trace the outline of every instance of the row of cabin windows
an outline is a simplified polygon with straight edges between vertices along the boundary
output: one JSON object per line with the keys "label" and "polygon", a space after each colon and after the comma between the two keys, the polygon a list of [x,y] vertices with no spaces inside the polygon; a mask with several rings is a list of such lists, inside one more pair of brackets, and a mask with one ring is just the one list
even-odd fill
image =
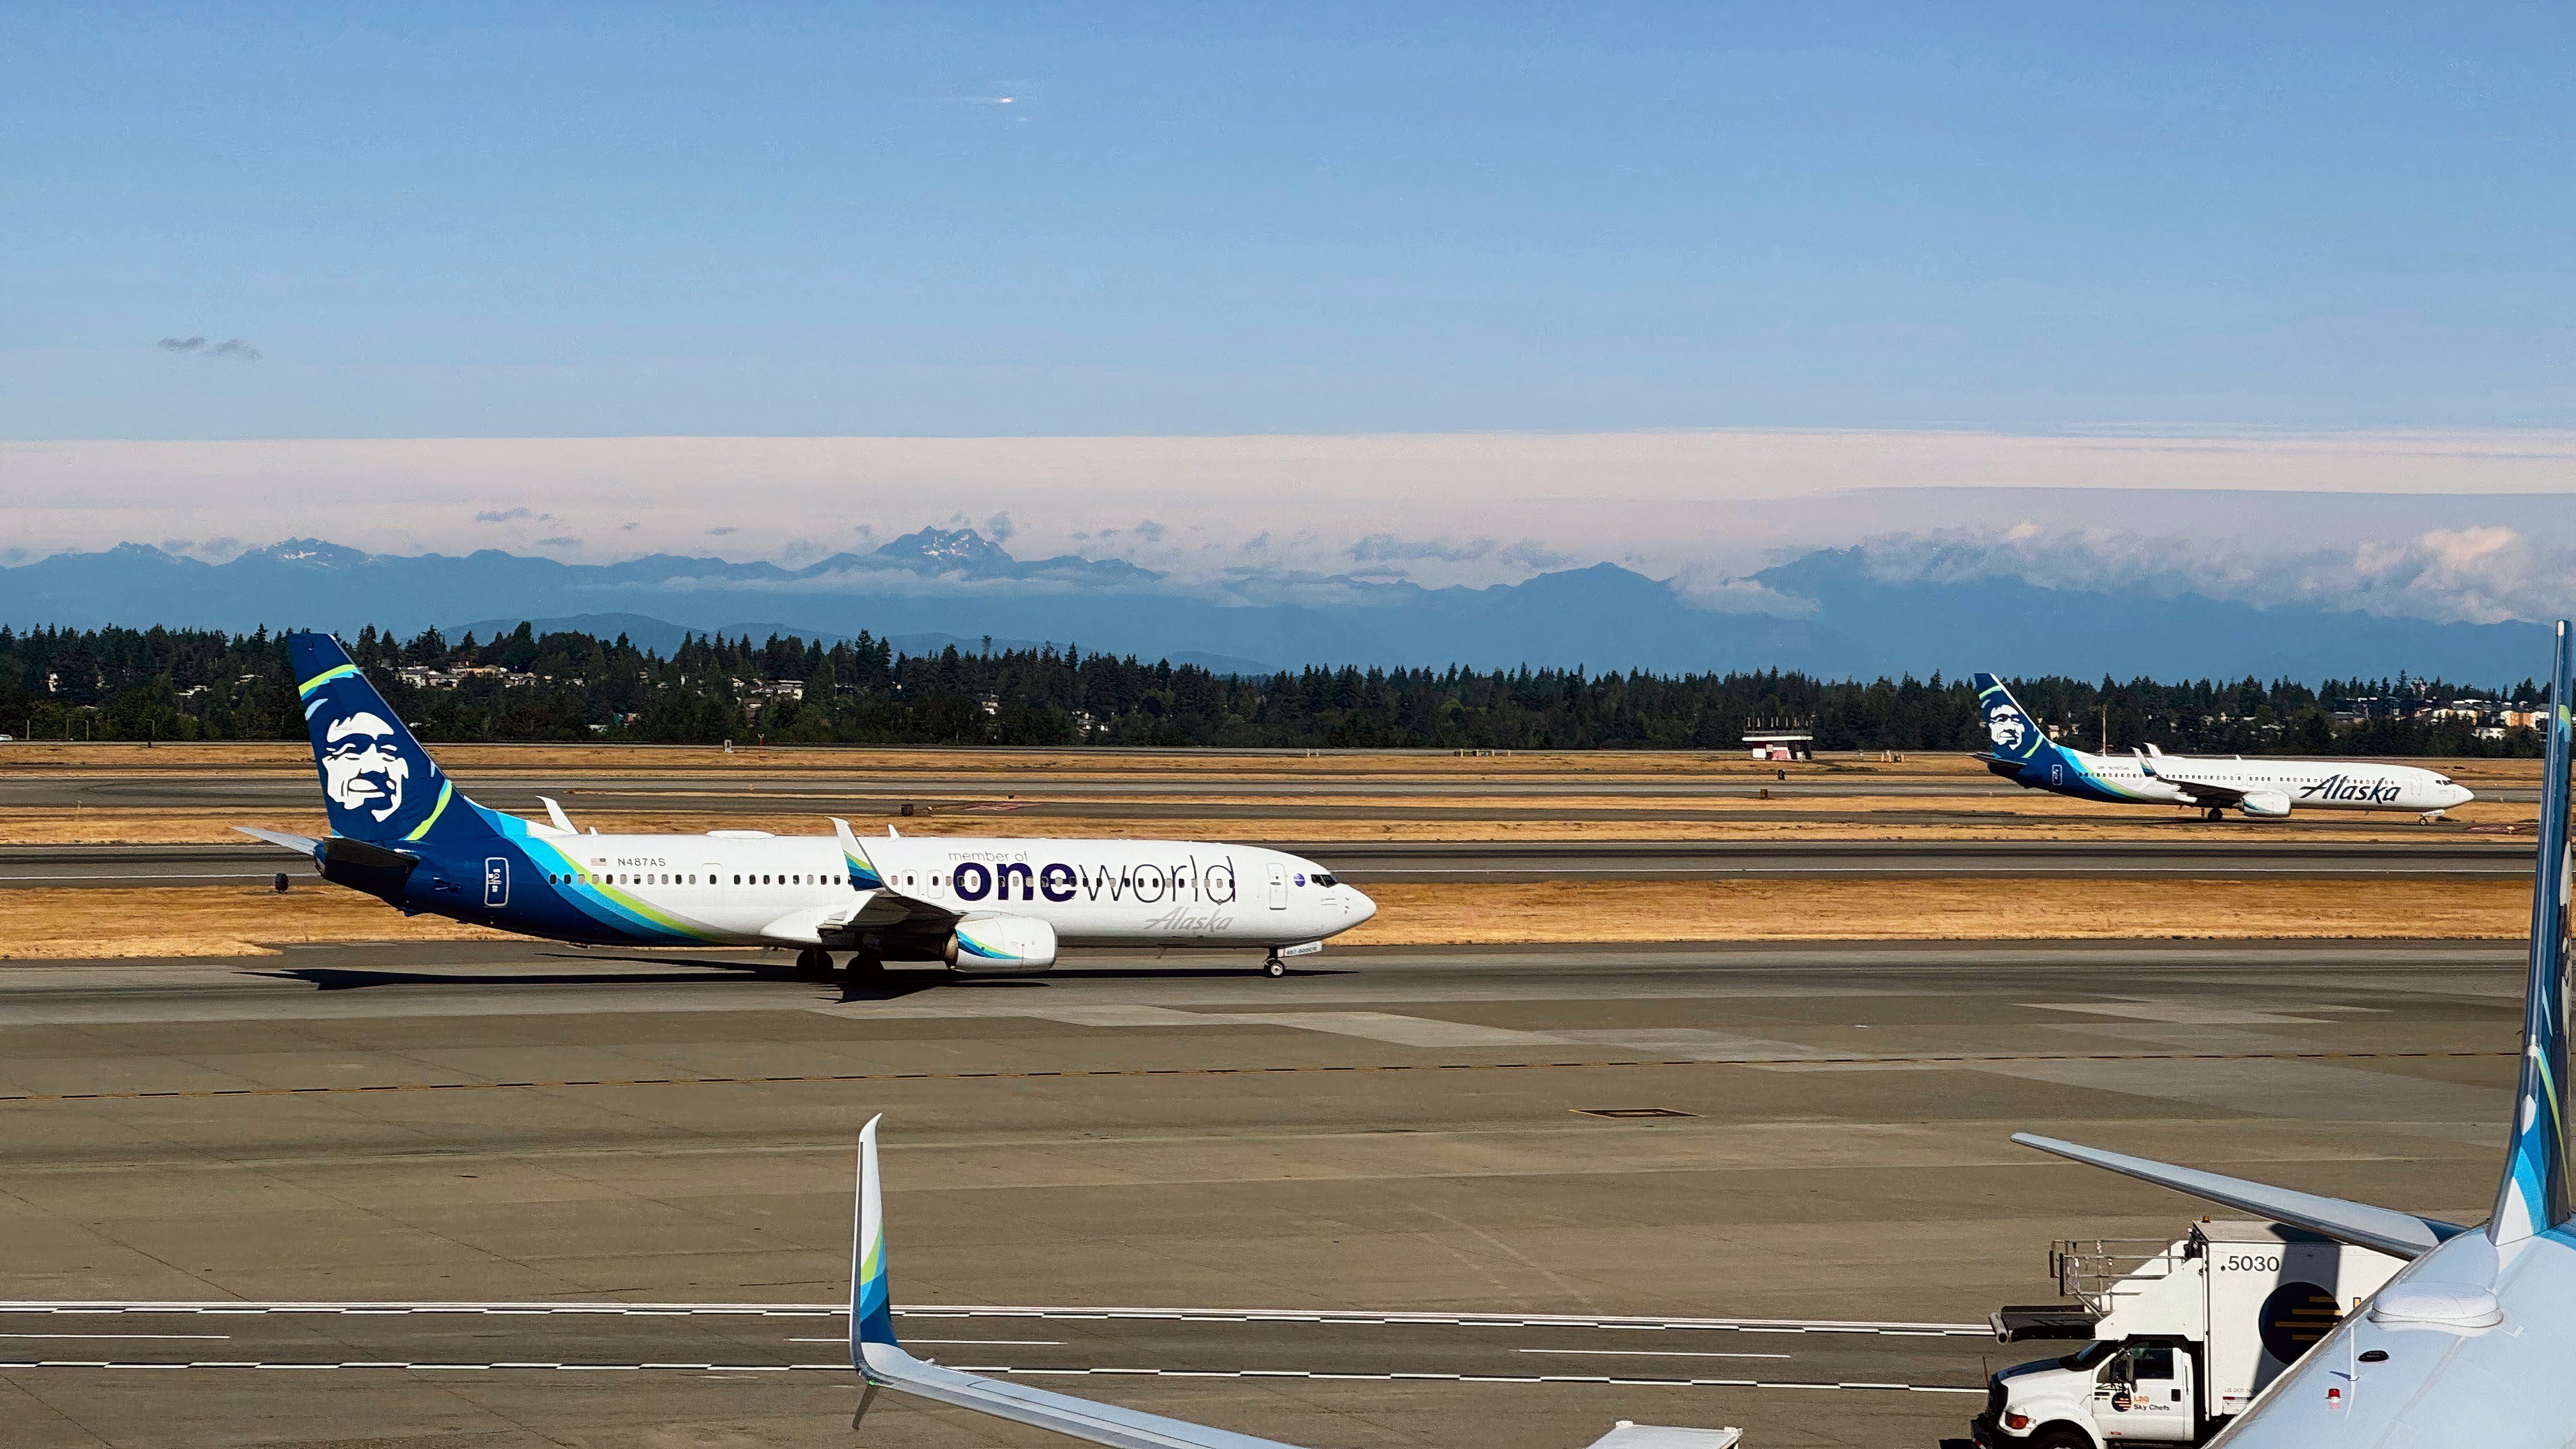
{"label": "row of cabin windows", "polygon": [[[701,883],[697,873],[550,873],[547,878],[550,884],[621,885],[693,885]],[[792,885],[825,884],[827,879],[819,875],[801,874],[788,875],[758,874],[747,877],[741,874],[730,875],[730,883],[736,885]],[[709,875],[706,884],[719,884],[715,876]]]}
{"label": "row of cabin windows", "polygon": [[[694,873],[611,873],[604,875],[584,873],[580,874],[548,874],[549,884],[672,885],[696,885],[700,877]],[[730,883],[736,885],[797,885],[826,883],[822,876],[802,874],[785,875],[757,874],[747,878],[740,873],[730,876]],[[1190,881],[1186,872],[1175,872],[1169,884],[1173,890],[1187,889]],[[919,875],[905,874],[900,878],[903,885],[919,884]],[[1123,887],[1132,887],[1134,877],[1122,873],[1118,883]],[[1319,884],[1328,886],[1334,883],[1330,877],[1319,874],[1313,878]],[[942,885],[942,875],[932,874],[928,881],[934,888]],[[1089,878],[1078,871],[1078,877],[1087,886]],[[708,876],[707,884],[718,884],[714,876]]]}

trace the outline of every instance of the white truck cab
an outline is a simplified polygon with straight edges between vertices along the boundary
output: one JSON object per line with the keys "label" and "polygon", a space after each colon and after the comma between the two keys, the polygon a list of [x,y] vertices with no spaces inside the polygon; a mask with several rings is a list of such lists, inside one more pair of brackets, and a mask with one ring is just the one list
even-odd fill
{"label": "white truck cab", "polygon": [[2124,1443],[2201,1443],[2237,1414],[2350,1311],[2360,1306],[2403,1266],[2402,1260],[2272,1223],[2201,1221],[2169,1245],[2148,1240],[2061,1242],[2051,1248],[2051,1271],[2069,1304],[2005,1308],[1992,1317],[1999,1340],[2085,1339],[2065,1357],[2028,1362],[1990,1376],[1986,1409],[1972,1424],[1976,1444],[1990,1448],[2101,1449]]}

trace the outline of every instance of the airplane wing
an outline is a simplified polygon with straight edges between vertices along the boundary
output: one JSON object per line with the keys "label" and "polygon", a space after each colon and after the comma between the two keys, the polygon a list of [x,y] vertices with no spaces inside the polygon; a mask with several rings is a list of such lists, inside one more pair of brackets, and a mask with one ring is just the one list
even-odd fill
{"label": "airplane wing", "polygon": [[2191,797],[2191,803],[2204,807],[2231,808],[2241,804],[2247,792],[2240,788],[2194,778],[2188,767],[2158,753],[2153,757],[2134,751],[2146,777],[2161,781],[2178,789]]}
{"label": "airplane wing", "polygon": [[2443,1221],[2121,1154],[2027,1133],[2015,1133],[2011,1140],[2018,1144],[2105,1169],[2344,1242],[2407,1259],[2419,1257],[2442,1242],[2470,1229]]}
{"label": "airplane wing", "polygon": [[[886,1389],[961,1407],[1117,1449],[1297,1449],[1291,1445],[947,1368],[917,1358],[902,1349],[893,1332],[876,1137],[881,1118],[871,1119],[860,1135],[849,1320],[851,1359],[866,1385],[857,1414],[863,1416],[878,1389]],[[1621,1421],[1590,1449],[1736,1449],[1740,1431],[1679,1428]]]}

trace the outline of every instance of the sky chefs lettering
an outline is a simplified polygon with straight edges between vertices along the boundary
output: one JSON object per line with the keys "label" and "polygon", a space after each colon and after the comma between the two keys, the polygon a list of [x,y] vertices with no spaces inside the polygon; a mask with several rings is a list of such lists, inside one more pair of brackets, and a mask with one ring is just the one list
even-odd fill
{"label": "sky chefs lettering", "polygon": [[964,860],[951,865],[951,888],[959,899],[973,902],[1039,899],[1060,903],[1073,901],[1078,895],[1114,901],[1130,896],[1142,903],[1159,903],[1167,898],[1216,905],[1232,905],[1237,899],[1237,875],[1230,858],[1200,868],[1196,855],[1169,866],[1149,862],[1120,868],[1105,865],[1089,868],[1053,861],[1033,868],[1025,859],[998,861]]}

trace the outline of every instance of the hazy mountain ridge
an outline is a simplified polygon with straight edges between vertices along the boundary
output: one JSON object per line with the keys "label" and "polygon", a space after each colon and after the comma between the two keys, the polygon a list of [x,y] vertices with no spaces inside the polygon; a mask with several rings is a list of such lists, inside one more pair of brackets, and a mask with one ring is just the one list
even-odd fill
{"label": "hazy mountain ridge", "polygon": [[1124,560],[1064,556],[1022,561],[972,529],[920,529],[866,554],[840,553],[801,568],[667,553],[596,566],[483,549],[463,556],[375,554],[314,539],[289,539],[216,565],[136,543],[0,569],[0,617],[17,624],[168,625],[483,630],[522,619],[672,642],[683,630],[844,638],[866,631],[919,653],[996,641],[1043,641],[1245,671],[1328,663],[1507,668],[1525,664],[1671,672],[1779,668],[1835,677],[1968,672],[2291,678],[2416,673],[2506,683],[2534,672],[2547,647],[2538,626],[2447,624],[2304,607],[2263,607],[2196,596],[2052,588],[2011,580],[1931,582],[1879,578],[1863,548],[1817,551],[1752,576],[1773,594],[1811,607],[1793,617],[1704,610],[1666,582],[1608,562],[1481,588],[1430,588],[1373,576],[1252,576],[1216,586],[1184,582]]}

